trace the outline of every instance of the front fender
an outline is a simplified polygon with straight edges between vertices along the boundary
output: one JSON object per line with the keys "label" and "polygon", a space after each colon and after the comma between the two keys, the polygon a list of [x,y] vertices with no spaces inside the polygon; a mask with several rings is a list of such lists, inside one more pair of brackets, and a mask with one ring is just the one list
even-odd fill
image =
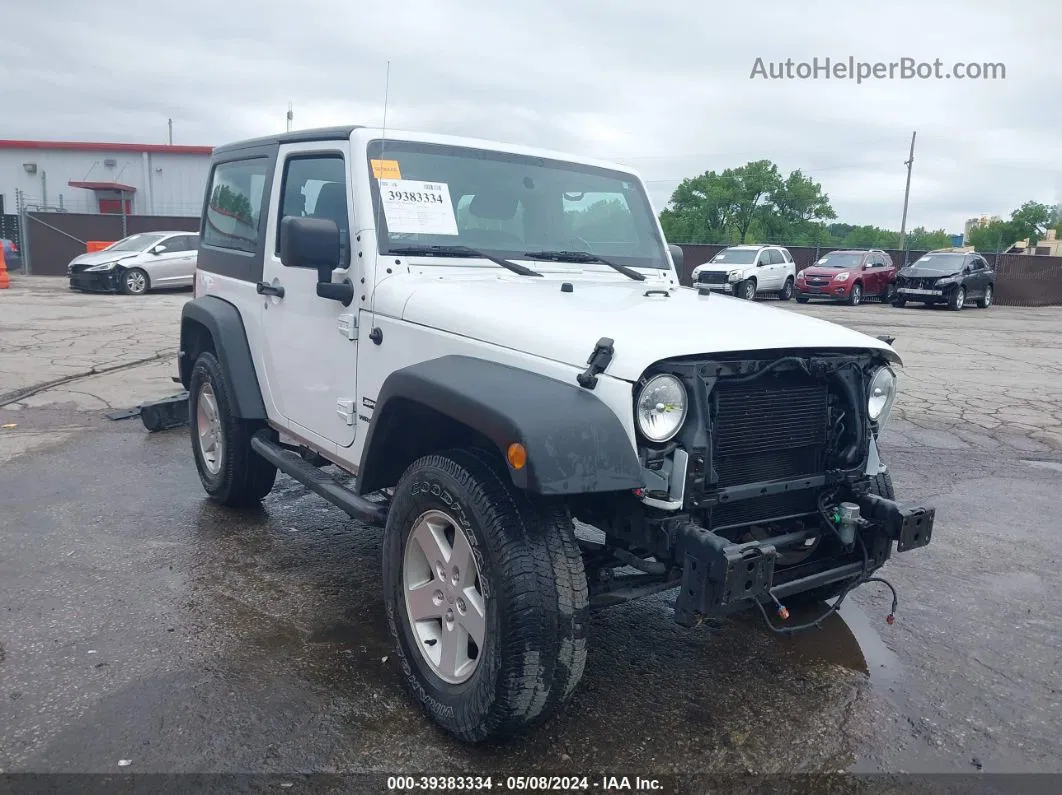
{"label": "front fender", "polygon": [[640,462],[625,429],[611,409],[590,391],[529,371],[472,357],[453,355],[430,360],[395,371],[387,377],[377,398],[359,469],[358,488],[362,495],[381,487],[375,472],[392,471],[394,462],[387,461],[391,439],[402,433],[403,407],[414,402],[469,429],[493,444],[504,462],[510,444],[521,443],[527,450],[527,464],[519,470],[507,464],[515,486],[545,496],[629,490],[644,487]]}

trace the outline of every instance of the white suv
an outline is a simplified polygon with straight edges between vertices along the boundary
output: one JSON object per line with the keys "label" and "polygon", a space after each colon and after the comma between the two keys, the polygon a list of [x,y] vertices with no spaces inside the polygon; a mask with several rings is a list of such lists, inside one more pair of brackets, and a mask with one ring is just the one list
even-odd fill
{"label": "white suv", "polygon": [[690,276],[696,286],[704,286],[711,290],[732,294],[750,301],[760,293],[775,293],[780,300],[787,301],[793,297],[796,273],[795,262],[788,249],[778,246],[740,245],[727,248],[717,254],[708,262],[694,268]]}
{"label": "white suv", "polygon": [[[546,151],[465,138],[346,127],[294,132],[215,148],[203,216],[195,298],[183,307],[179,376],[189,392],[193,458],[206,493],[224,505],[247,506],[265,498],[280,470],[366,525],[382,528],[383,606],[408,690],[436,722],[466,742],[510,734],[543,720],[572,694],[585,668],[590,611],[676,588],[675,621],[692,628],[706,617],[757,609],[775,632],[794,632],[781,601],[818,603],[864,584],[892,553],[929,543],[933,509],[899,507],[876,443],[894,402],[896,353],[885,341],[799,314],[728,300],[677,285],[682,249],[667,246],[641,178],[622,166]],[[599,538],[576,537],[575,520],[600,530]]]}

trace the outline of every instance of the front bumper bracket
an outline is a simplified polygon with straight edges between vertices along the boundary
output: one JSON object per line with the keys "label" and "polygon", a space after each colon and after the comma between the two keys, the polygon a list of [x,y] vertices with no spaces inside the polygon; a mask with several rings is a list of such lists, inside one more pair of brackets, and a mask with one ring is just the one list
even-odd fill
{"label": "front bumper bracket", "polygon": [[692,523],[681,529],[677,547],[683,564],[682,584],[675,606],[675,621],[681,625],[691,627],[697,625],[699,616],[725,613],[750,599],[767,596],[772,583],[777,552],[774,546],[757,542],[737,544]]}
{"label": "front bumper bracket", "polygon": [[896,552],[903,552],[923,547],[930,543],[935,516],[935,509],[918,506],[902,506],[892,500],[872,494],[865,494],[858,502],[863,518],[880,524],[885,534],[888,538],[897,542]]}

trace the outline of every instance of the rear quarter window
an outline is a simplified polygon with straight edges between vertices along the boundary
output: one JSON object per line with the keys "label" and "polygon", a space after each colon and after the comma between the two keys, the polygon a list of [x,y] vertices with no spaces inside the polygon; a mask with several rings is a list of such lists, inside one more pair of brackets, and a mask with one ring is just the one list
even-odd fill
{"label": "rear quarter window", "polygon": [[203,220],[202,243],[220,248],[252,253],[256,252],[264,191],[271,160],[263,157],[252,159],[220,163],[214,167]]}

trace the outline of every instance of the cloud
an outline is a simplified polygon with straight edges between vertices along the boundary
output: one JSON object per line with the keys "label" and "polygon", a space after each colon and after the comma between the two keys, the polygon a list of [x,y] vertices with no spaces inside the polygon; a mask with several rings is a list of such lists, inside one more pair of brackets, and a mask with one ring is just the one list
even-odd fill
{"label": "cloud", "polygon": [[[100,140],[165,141],[167,118],[174,118],[175,142],[213,144],[283,130],[288,102],[294,102],[296,127],[382,121],[389,60],[388,126],[495,138],[618,160],[640,169],[656,205],[662,208],[681,178],[766,157],[786,171],[799,168],[822,183],[842,221],[898,227],[910,133],[918,130],[908,225],[961,230],[963,219],[983,213],[1006,215],[1024,200],[1062,200],[1062,102],[1062,70],[1053,38],[1062,27],[1062,6],[1029,0],[1007,4],[973,0],[960,6],[899,0],[881,6],[826,0],[771,0],[727,6],[703,2],[637,3],[630,0],[505,4],[481,0],[281,3],[276,0],[189,0],[169,8],[144,0],[53,1],[5,8],[6,54],[0,66],[5,98],[0,137]],[[849,56],[866,62],[923,61],[1004,63],[1006,80],[751,80],[754,62],[847,60]]]}

